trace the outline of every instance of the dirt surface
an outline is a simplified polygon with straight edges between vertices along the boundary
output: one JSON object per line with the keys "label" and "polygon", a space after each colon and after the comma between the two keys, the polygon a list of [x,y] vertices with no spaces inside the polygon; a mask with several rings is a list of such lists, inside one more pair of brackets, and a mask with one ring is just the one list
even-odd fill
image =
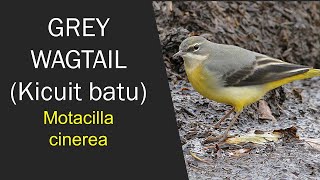
{"label": "dirt surface", "polygon": [[193,90],[185,75],[182,59],[173,59],[172,55],[177,51],[182,40],[191,35],[203,35],[212,42],[236,45],[286,61],[320,68],[320,2],[218,2],[153,2],[159,34],[176,116],[189,179],[320,179],[320,150],[302,140],[303,138],[320,139],[320,77],[294,82],[272,91],[265,96],[266,107],[270,107],[274,120],[266,118],[261,114],[262,104],[256,103],[246,108],[240,116],[238,121],[230,131],[230,135],[244,135],[254,130],[265,131],[283,130],[287,128],[296,128],[299,138],[295,138],[283,136],[279,141],[271,141],[263,144],[249,143],[244,143],[236,145],[224,144],[217,146],[215,142],[208,141],[208,137],[222,133],[230,120],[223,123],[221,129],[216,129],[212,126],[232,107],[206,99]]}

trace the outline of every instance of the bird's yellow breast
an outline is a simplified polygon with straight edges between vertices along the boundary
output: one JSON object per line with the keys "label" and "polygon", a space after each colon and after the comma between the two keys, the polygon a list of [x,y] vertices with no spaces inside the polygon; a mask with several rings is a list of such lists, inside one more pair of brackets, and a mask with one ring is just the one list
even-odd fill
{"label": "bird's yellow breast", "polygon": [[201,64],[196,67],[191,69],[185,66],[186,72],[189,80],[195,90],[205,97],[214,101],[231,105],[235,107],[236,111],[240,111],[246,106],[252,103],[257,101],[266,93],[261,86],[257,86],[235,87],[225,87],[221,84],[223,84],[219,78],[214,76],[212,73],[208,73]]}

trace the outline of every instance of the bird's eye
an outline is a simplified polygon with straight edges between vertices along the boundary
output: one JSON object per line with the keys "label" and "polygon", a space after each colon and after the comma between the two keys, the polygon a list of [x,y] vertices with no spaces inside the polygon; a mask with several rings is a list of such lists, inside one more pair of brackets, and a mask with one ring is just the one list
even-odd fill
{"label": "bird's eye", "polygon": [[193,47],[194,52],[195,51],[199,50],[200,47],[199,44],[195,44]]}

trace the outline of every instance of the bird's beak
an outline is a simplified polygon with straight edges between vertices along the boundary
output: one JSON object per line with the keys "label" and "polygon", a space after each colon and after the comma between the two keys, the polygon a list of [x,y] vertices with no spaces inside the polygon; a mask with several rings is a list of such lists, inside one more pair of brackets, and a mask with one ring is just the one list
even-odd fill
{"label": "bird's beak", "polygon": [[179,51],[173,55],[173,58],[178,58],[176,57],[181,56],[185,54],[185,52],[184,52],[180,50],[181,51]]}

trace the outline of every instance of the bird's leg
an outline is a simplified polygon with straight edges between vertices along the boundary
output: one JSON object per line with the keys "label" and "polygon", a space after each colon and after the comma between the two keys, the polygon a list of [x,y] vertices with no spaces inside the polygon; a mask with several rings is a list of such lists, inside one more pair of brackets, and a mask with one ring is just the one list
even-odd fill
{"label": "bird's leg", "polygon": [[224,141],[227,137],[230,130],[233,125],[234,124],[241,113],[241,111],[237,112],[236,114],[232,119],[232,120],[226,130],[222,136],[219,141],[219,143]]}
{"label": "bird's leg", "polygon": [[226,113],[214,126],[214,128],[219,128],[222,122],[228,118],[233,111],[234,113],[235,108],[234,107]]}

